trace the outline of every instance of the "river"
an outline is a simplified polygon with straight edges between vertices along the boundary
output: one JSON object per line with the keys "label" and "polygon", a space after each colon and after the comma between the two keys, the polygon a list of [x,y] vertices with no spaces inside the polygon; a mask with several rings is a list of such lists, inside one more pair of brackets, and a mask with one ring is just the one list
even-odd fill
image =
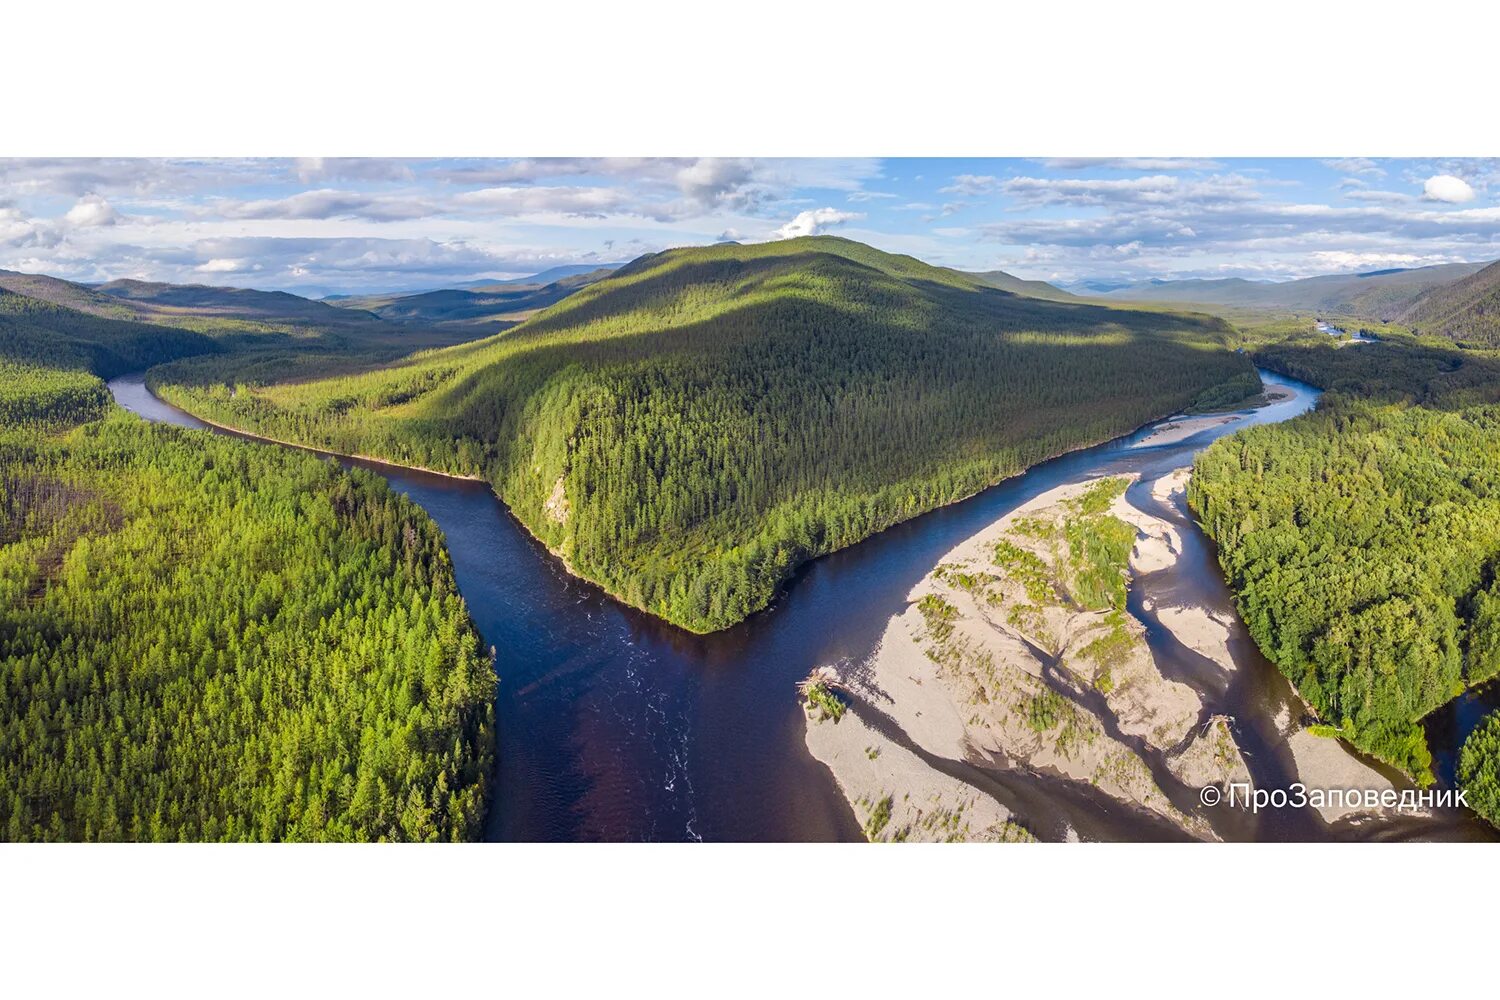
{"label": "river", "polygon": [[[772,608],[727,631],[695,636],[615,602],[596,587],[573,577],[517,523],[485,484],[344,457],[342,464],[374,470],[427,510],[446,535],[460,589],[484,641],[496,648],[498,771],[486,835],[500,841],[645,840],[786,841],[861,840],[860,829],[828,771],[808,754],[795,684],[819,664],[857,663],[872,653],[890,617],[903,611],[907,593],[951,547],[1025,501],[1066,482],[1134,471],[1148,479],[1191,462],[1192,455],[1222,435],[1253,424],[1283,421],[1312,408],[1320,392],[1311,386],[1262,370],[1263,381],[1291,396],[1174,443],[1138,447],[1152,428],[1045,462],[963,502],[924,515],[804,567]],[[1132,610],[1148,625],[1148,642],[1164,671],[1197,687],[1213,710],[1231,714],[1259,787],[1289,787],[1294,773],[1274,719],[1295,702],[1290,687],[1238,626],[1230,642],[1238,669],[1227,683],[1141,609],[1146,599],[1229,610],[1232,604],[1209,542],[1190,521],[1137,490],[1132,502],[1177,524],[1186,547],[1171,578],[1144,577],[1131,593]],[[1043,774],[996,771],[964,775],[1012,806],[1044,840],[1069,829],[1089,839],[1164,839],[1171,829],[1088,788]],[[1220,834],[1243,840],[1489,836],[1490,830],[1464,813],[1327,829],[1308,812],[1280,810],[1230,823]],[[140,374],[113,379],[108,385],[118,404],[150,420],[201,429],[208,425],[150,395]]]}

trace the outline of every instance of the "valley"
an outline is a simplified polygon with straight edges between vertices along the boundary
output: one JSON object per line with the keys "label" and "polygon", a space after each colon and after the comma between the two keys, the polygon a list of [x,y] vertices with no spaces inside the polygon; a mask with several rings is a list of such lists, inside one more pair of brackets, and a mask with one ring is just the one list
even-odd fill
{"label": "valley", "polygon": [[[103,397],[150,420],[213,432],[206,470],[256,454],[280,454],[323,471],[333,496],[390,488],[414,502],[394,542],[383,527],[375,552],[440,538],[411,586],[450,602],[421,680],[380,681],[364,731],[395,733],[383,712],[435,712],[386,759],[463,734],[432,766],[401,765],[406,792],[347,755],[338,769],[246,743],[244,787],[293,781],[250,812],[168,793],[186,777],[146,793],[106,746],[81,775],[121,796],[106,803],[69,788],[41,750],[19,756],[15,778],[34,800],[73,803],[51,814],[11,799],[9,839],[900,839],[1083,840],[1476,839],[1491,831],[1465,811],[1296,810],[1249,817],[1195,801],[1205,785],[1321,783],[1381,790],[1495,781],[1488,711],[1487,469],[1478,458],[1500,368],[1483,349],[1386,324],[1351,339],[1332,320],[1240,326],[1212,316],[1100,305],[998,272],[972,276],[838,239],[677,250],[550,281],[328,303],[204,286],[77,285],[32,275],[0,274],[0,348],[17,372],[0,404],[10,444],[80,485],[117,468],[97,526],[11,511],[6,546],[23,590],[81,609],[118,569],[97,563],[98,584],[58,574],[126,525],[148,534],[193,508],[189,498],[132,507],[142,474],[196,440],[132,423]],[[1475,499],[1442,485],[1450,535],[1396,529],[1418,551],[1393,563],[1365,533],[1351,551],[1431,575],[1406,635],[1313,620],[1299,591],[1265,584],[1263,526],[1285,533],[1276,491],[1235,481],[1283,462],[1269,442],[1362,441],[1366,419],[1380,434],[1451,435],[1438,461]],[[52,666],[64,634],[15,621],[29,713],[78,710]],[[234,605],[266,564],[236,555],[235,541],[212,569],[228,602],[198,616],[259,614]],[[158,639],[165,663],[216,679],[198,632]],[[284,519],[279,471],[237,485],[243,509]],[[327,566],[319,547],[345,543],[320,531],[271,558]],[[181,711],[179,694],[134,711],[152,733]],[[342,601],[379,608],[375,581],[349,576]],[[287,709],[305,713],[332,680],[314,672]],[[1295,472],[1297,510],[1327,503],[1319,483]],[[1372,657],[1396,677],[1394,689],[1359,680]],[[196,735],[182,734],[163,750],[191,764]],[[339,770],[380,789],[351,800]],[[1404,587],[1360,563],[1361,586]],[[810,682],[824,692],[809,715],[795,694]],[[1375,448],[1381,476],[1416,482]],[[31,479],[10,474],[12,496],[40,496]],[[108,459],[78,447],[104,432]],[[8,740],[48,723],[13,719]],[[145,464],[121,466],[120,447],[136,448]],[[1320,540],[1319,561],[1349,558]],[[1483,309],[1468,285],[1452,301]],[[491,311],[533,301],[511,320]]]}

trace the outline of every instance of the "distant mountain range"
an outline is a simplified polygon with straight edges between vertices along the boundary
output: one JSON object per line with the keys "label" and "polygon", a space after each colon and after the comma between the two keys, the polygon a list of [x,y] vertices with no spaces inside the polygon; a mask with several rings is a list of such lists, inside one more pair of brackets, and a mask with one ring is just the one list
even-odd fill
{"label": "distant mountain range", "polygon": [[[176,326],[213,333],[229,332],[227,325],[257,332],[314,328],[399,342],[412,327],[433,330],[448,343],[502,331],[611,275],[626,264],[562,265],[524,278],[468,282],[454,287],[410,293],[332,296],[318,301],[286,292],[191,284],[185,285],[124,279],[93,286],[43,275],[0,270],[0,289],[104,318]],[[1104,280],[1083,281],[1064,289],[1044,281],[1021,279],[1005,271],[952,272],[983,285],[1024,297],[1060,302],[1153,303],[1212,311],[1223,308],[1305,312],[1399,323],[1424,333],[1489,345],[1500,345],[1500,262],[1452,264],[1318,276],[1284,282],[1256,281],[1241,278],[1157,280],[1120,285]]]}
{"label": "distant mountain range", "polygon": [[[612,265],[583,271],[570,267],[552,269],[532,278],[401,295],[359,296],[333,300],[327,304],[340,308],[366,312],[388,322],[434,326],[484,326],[487,333],[499,332],[560,301],[578,290],[609,276],[617,267]],[[568,272],[558,277],[549,277],[560,271]]]}
{"label": "distant mountain range", "polygon": [[985,272],[966,272],[972,277],[989,286],[1018,295],[1055,301],[1079,301],[1079,296],[1043,281],[1021,279],[999,269]]}
{"label": "distant mountain range", "polygon": [[1331,274],[1283,282],[1253,281],[1241,278],[1150,281],[1095,292],[1099,297],[1119,301],[1311,311],[1396,322],[1419,297],[1433,289],[1467,278],[1487,266],[1483,263],[1459,263],[1408,269],[1387,269],[1354,274]]}
{"label": "distant mountain range", "polygon": [[340,305],[352,299],[375,300],[387,300],[426,294],[436,291],[459,290],[482,291],[526,285],[540,287],[571,277],[601,270],[612,271],[624,265],[625,261],[595,264],[561,265],[531,275],[508,279],[487,278],[449,284],[440,287],[411,289],[370,293],[337,293],[320,296],[319,301]]}

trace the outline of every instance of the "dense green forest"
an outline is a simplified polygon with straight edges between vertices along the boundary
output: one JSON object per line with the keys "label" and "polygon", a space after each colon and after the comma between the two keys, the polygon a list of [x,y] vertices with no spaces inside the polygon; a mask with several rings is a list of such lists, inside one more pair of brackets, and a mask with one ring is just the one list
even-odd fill
{"label": "dense green forest", "polygon": [[1242,615],[1262,651],[1282,669],[1317,712],[1355,746],[1427,780],[1431,758],[1418,720],[1462,691],[1500,673],[1500,383],[1500,357],[1406,336],[1373,344],[1335,344],[1324,338],[1298,338],[1255,351],[1258,363],[1330,390],[1316,411],[1288,422],[1251,428],[1216,443],[1198,456],[1188,498],[1200,522],[1215,542]]}
{"label": "dense green forest", "polygon": [[695,631],[721,629],[766,606],[796,566],[931,508],[962,498],[1052,455],[1112,437],[1191,405],[1226,382],[1247,390],[1254,381],[1248,360],[1224,347],[1232,329],[1214,318],[1045,301],[1008,294],[970,276],[845,240],[821,237],[747,246],[725,245],[644,256],[495,338],[423,354],[366,375],[274,385],[226,357],[195,359],[156,370],[152,382],[165,398],[210,419],[281,439],[488,479],[518,517],[579,573],[627,601]]}
{"label": "dense green forest", "polygon": [[1460,754],[1458,772],[1458,785],[1467,792],[1467,800],[1475,811],[1496,826],[1500,826],[1500,712],[1493,712],[1487,716],[1466,740]]}
{"label": "dense green forest", "polygon": [[[301,453],[143,422],[113,407],[101,381],[86,372],[0,362],[0,838],[8,840],[443,840],[472,837],[482,819],[492,752],[494,674],[457,592],[441,535],[424,513],[377,478]],[[14,347],[85,322],[67,317],[49,327],[23,327]]]}

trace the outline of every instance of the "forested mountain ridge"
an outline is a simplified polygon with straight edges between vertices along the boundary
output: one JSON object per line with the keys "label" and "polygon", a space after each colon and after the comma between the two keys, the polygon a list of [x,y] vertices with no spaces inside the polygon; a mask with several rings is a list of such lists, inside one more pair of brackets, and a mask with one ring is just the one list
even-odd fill
{"label": "forested mountain ridge", "polygon": [[492,753],[494,674],[454,583],[442,537],[425,513],[370,473],[348,472],[312,456],[144,422],[115,408],[102,382],[86,372],[0,362],[0,840],[448,840],[473,838],[484,815]]}
{"label": "forested mountain ridge", "polygon": [[298,384],[251,384],[232,366],[206,359],[158,369],[152,382],[166,398],[215,421],[281,439],[488,479],[519,519],[577,572],[627,602],[697,632],[723,628],[766,606],[797,565],[922,512],[967,496],[1046,457],[1121,434],[1186,406],[1229,379],[1255,382],[1249,361],[1224,347],[1230,328],[1213,318],[1044,301],[1001,292],[973,276],[829,236],[771,243],[678,249],[642,257],[495,338],[422,354],[380,371]]}
{"label": "forested mountain ridge", "polygon": [[1452,340],[1490,347],[1500,346],[1500,260],[1473,274],[1452,283],[1429,290],[1416,299],[1401,315],[1400,320],[1420,333],[1440,335]]}
{"label": "forested mountain ridge", "polygon": [[1346,274],[1331,274],[1280,282],[1254,281],[1241,278],[1176,280],[1149,282],[1113,289],[1101,294],[1105,300],[1127,302],[1152,302],[1185,305],[1196,304],[1279,310],[1299,310],[1384,321],[1397,320],[1419,295],[1466,277],[1485,267],[1485,263],[1462,263]]}
{"label": "forested mountain ridge", "polygon": [[1257,644],[1341,738],[1426,782],[1432,761],[1420,720],[1470,686],[1500,676],[1500,401],[1500,355],[1407,337],[1359,345],[1306,337],[1258,349],[1257,363],[1329,389],[1316,411],[1282,424],[1254,427],[1215,443],[1197,457],[1188,497],[1199,522],[1214,541],[1240,611]]}
{"label": "forested mountain ridge", "polygon": [[109,377],[186,356],[215,352],[220,346],[201,333],[160,325],[97,315],[0,288],[0,358],[61,368],[84,369]]}
{"label": "forested mountain ridge", "polygon": [[259,322],[294,323],[314,326],[347,324],[371,320],[371,314],[358,310],[346,309],[286,292],[196,284],[184,285],[128,279],[121,279],[97,286],[97,292],[122,302],[143,316],[166,319],[176,315],[215,316]]}

